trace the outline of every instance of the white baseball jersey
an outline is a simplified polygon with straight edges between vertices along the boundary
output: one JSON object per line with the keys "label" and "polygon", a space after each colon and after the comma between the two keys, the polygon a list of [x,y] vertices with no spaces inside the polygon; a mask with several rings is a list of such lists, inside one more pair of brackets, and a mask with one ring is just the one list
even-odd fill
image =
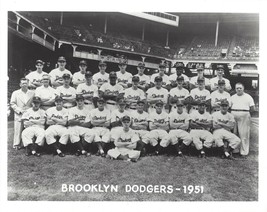
{"label": "white baseball jersey", "polygon": [[87,85],[86,83],[82,83],[81,85],[80,83],[76,89],[77,94],[84,94],[88,95],[89,93],[90,97],[85,98],[84,103],[87,104],[93,104],[92,99],[93,97],[97,97],[99,96],[98,93],[98,88],[97,86],[93,84],[91,85]]}
{"label": "white baseball jersey", "polygon": [[125,110],[122,112],[119,111],[119,109],[117,109],[111,112],[111,123],[114,122],[119,121],[123,116],[127,116],[126,115],[131,117],[130,113],[129,112]]}
{"label": "white baseball jersey", "polygon": [[36,71],[32,71],[34,72],[31,72],[27,75],[24,77],[29,80],[29,82],[30,86],[33,82],[36,82],[41,83],[43,74],[45,74],[47,73],[43,71],[40,73]]}
{"label": "white baseball jersey", "polygon": [[[162,77],[161,75],[162,79],[162,85],[165,86],[169,84],[169,75],[168,77],[165,73]],[[154,81],[157,76],[160,76],[159,73],[156,73],[152,75],[151,78],[150,82],[155,83],[155,81]]]}
{"label": "white baseball jersey", "polygon": [[97,108],[95,109],[94,109],[89,113],[90,121],[96,120],[97,121],[99,120],[100,122],[100,120],[104,122],[111,120],[111,115],[109,110],[105,109],[102,111],[101,111]]}
{"label": "white baseball jersey", "polygon": [[121,71],[117,71],[119,72],[116,72],[117,76],[117,82],[118,84],[124,86],[122,87],[127,87],[127,84],[130,83],[131,83],[132,79],[132,74],[128,72],[122,73]]}
{"label": "white baseball jersey", "polygon": [[85,122],[85,123],[90,121],[90,118],[88,112],[85,108],[81,109],[78,108],[78,106],[74,106],[76,107],[69,108],[68,111],[68,120],[77,119],[78,119],[83,122]]}
{"label": "white baseball jersey", "polygon": [[[46,116],[45,111],[41,109],[39,109],[36,111],[35,111],[31,108],[29,108],[29,110],[28,108],[24,114],[23,112],[22,119],[30,120],[29,121],[33,120],[37,120],[44,119]],[[38,127],[44,129],[44,125],[38,124],[33,124],[35,125],[31,125],[31,127]],[[25,124],[24,125],[25,128],[30,127]]]}
{"label": "white baseball jersey", "polygon": [[105,83],[109,82],[109,74],[105,72],[103,75],[101,72],[97,72],[99,73],[94,74],[92,80],[93,78],[93,83],[99,88]]}
{"label": "white baseball jersey", "polygon": [[[212,91],[217,89],[218,87],[218,83],[219,77],[213,77],[215,78],[211,78],[210,81],[211,89]],[[225,82],[225,87],[227,90],[231,90],[231,88],[230,81],[228,79],[224,78],[222,78]]]}
{"label": "white baseball jersey", "polygon": [[212,92],[211,95],[211,104],[213,108],[215,103],[219,103],[223,100],[227,100],[230,104],[230,95],[228,92],[224,91],[222,92],[223,93],[219,92],[219,90],[216,90]]}
{"label": "white baseball jersey", "polygon": [[54,85],[56,79],[57,80],[63,80],[62,77],[64,73],[65,75],[65,73],[70,75],[72,78],[72,73],[67,69],[62,70],[64,71],[59,70],[59,68],[55,68],[57,69],[53,69],[49,74],[51,77],[51,84]]}
{"label": "white baseball jersey", "polygon": [[80,84],[85,82],[86,81],[85,78],[85,73],[83,73],[80,71],[76,72],[73,74],[73,76],[72,81],[75,86],[76,84],[76,86]]}
{"label": "white baseball jersey", "polygon": [[[104,83],[100,88],[99,90],[105,93],[106,92],[113,95],[120,95],[118,94],[125,92],[122,90],[124,90],[122,86],[118,84],[112,85],[109,83]],[[107,103],[116,104],[116,101],[112,100],[107,100]]]}
{"label": "white baseball jersey", "polygon": [[[123,128],[121,128],[117,131],[117,135],[116,139],[121,139],[121,142],[128,142],[126,143],[136,142],[140,140],[138,135],[136,134],[134,130],[131,129],[130,128],[128,132],[125,132]],[[129,149],[129,147],[116,147],[120,149],[120,148],[124,149],[123,148]],[[134,148],[134,146],[130,149],[134,149],[137,147],[135,146]]]}
{"label": "white baseball jersey", "polygon": [[250,110],[251,105],[252,106],[255,106],[254,100],[253,99],[249,94],[245,93],[241,96],[237,96],[239,95],[235,94],[230,98],[231,100],[231,109],[244,110]]}
{"label": "white baseball jersey", "polygon": [[50,86],[47,87],[47,88],[43,86],[39,86],[41,87],[36,88],[35,92],[35,96],[37,96],[41,98],[41,100],[44,99],[54,99],[56,94],[57,93],[55,89]]}
{"label": "white baseball jersey", "polygon": [[[192,84],[197,87],[198,87],[198,81],[197,83],[198,76],[195,76],[190,79],[190,84]],[[210,86],[210,80],[208,78],[204,77],[205,81],[203,82],[205,82],[205,86]]]}
{"label": "white baseball jersey", "polygon": [[154,111],[150,113],[149,116],[148,121],[151,122],[150,127],[151,131],[152,129],[156,129],[158,127],[154,124],[158,123],[162,124],[167,122],[169,121],[169,117],[167,113],[164,111],[163,111],[159,114],[155,111]]}
{"label": "white baseball jersey", "polygon": [[133,76],[138,76],[140,80],[139,83],[141,86],[146,85],[144,84],[149,84],[150,82],[150,76],[144,74],[142,75],[137,74]]}
{"label": "white baseball jersey", "polygon": [[[177,82],[177,77],[178,77],[176,73],[172,74],[169,76],[169,79],[170,83]],[[182,74],[180,75],[184,78],[184,82],[189,82],[189,80],[188,76],[184,75],[186,74]]]}
{"label": "white baseball jersey", "polygon": [[129,106],[130,108],[131,109],[136,109],[137,103],[137,101],[141,99],[145,99],[146,98],[145,95],[144,91],[138,88],[136,90],[131,87],[126,89],[125,88],[124,94],[124,98],[127,100],[125,101],[129,100],[131,102]]}
{"label": "white baseball jersey", "polygon": [[[75,98],[76,96],[76,92],[75,88],[74,88],[70,86],[71,87],[65,88],[62,84],[62,86],[57,87],[56,91],[56,95],[61,96],[64,100],[64,97],[68,97]],[[73,106],[73,103],[63,100],[63,106],[65,107],[69,107]]]}
{"label": "white baseball jersey", "polygon": [[[131,114],[132,120],[132,127],[142,126],[142,128],[145,127],[141,124],[146,124],[148,127],[148,121],[149,115],[148,113],[144,111],[141,113],[140,113],[136,110],[137,111],[133,111]],[[147,130],[147,128],[142,129],[145,130]]]}
{"label": "white baseball jersey", "polygon": [[189,121],[189,114],[184,111],[183,112],[182,114],[177,113],[177,111],[174,111],[170,113],[169,116],[170,128],[173,129],[177,129],[180,124],[183,123],[183,124],[187,121]]}
{"label": "white baseball jersey", "polygon": [[148,102],[150,100],[160,100],[164,102],[164,104],[167,104],[168,98],[169,93],[167,89],[163,88],[158,89],[155,87],[151,87],[153,88],[148,89],[146,93],[147,93],[147,98]]}
{"label": "white baseball jersey", "polygon": [[183,100],[187,97],[189,96],[189,92],[188,90],[184,88],[180,89],[177,87],[173,88],[172,88],[169,93],[170,95],[170,96],[174,97],[176,96],[179,100]]}
{"label": "white baseball jersey", "polygon": [[207,100],[211,99],[210,93],[209,91],[205,89],[201,90],[199,88],[195,88],[191,90],[190,95],[195,101],[198,100]]}
{"label": "white baseball jersey", "polygon": [[212,117],[210,113],[209,115],[209,113],[205,111],[203,114],[201,114],[196,110],[192,112],[189,116],[190,120],[201,122],[205,123],[208,122],[212,120]]}
{"label": "white baseball jersey", "polygon": [[46,115],[48,119],[49,117],[49,119],[53,117],[55,117],[55,118],[63,120],[63,119],[68,118],[68,109],[62,108],[61,110],[57,110],[56,107],[51,107],[53,108],[48,108],[50,109],[46,110]]}
{"label": "white baseball jersey", "polygon": [[218,112],[214,112],[212,115],[212,118],[214,122],[218,122],[221,123],[219,122],[226,124],[229,122],[234,122],[235,124],[235,120],[233,114],[232,114],[228,112],[226,114],[222,114],[222,112],[220,111],[216,111]]}

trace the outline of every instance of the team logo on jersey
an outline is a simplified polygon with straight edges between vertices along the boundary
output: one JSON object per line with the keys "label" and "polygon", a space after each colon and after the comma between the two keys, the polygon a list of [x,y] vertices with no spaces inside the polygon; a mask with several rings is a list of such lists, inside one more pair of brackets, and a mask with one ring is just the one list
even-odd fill
{"label": "team logo on jersey", "polygon": [[228,123],[228,120],[226,120],[218,119],[218,121],[223,123],[226,124]]}
{"label": "team logo on jersey", "polygon": [[104,116],[93,116],[92,119],[95,120],[106,120],[106,117]]}
{"label": "team logo on jersey", "polygon": [[136,100],[139,100],[140,98],[140,96],[135,96],[129,95],[125,98]]}
{"label": "team logo on jersey", "polygon": [[145,119],[137,119],[136,117],[133,121],[136,123],[146,122],[145,121],[147,120]]}
{"label": "team logo on jersey", "polygon": [[41,117],[40,116],[38,117],[29,116],[29,120],[32,120],[30,119],[35,120],[39,120]]}
{"label": "team logo on jersey", "polygon": [[60,96],[63,97],[71,97],[73,95],[71,94],[66,94],[60,93]]}
{"label": "team logo on jersey", "polygon": [[162,95],[158,94],[159,95],[155,94],[152,94],[152,97],[155,98],[164,98],[164,97],[163,93]]}
{"label": "team logo on jersey", "polygon": [[122,142],[126,142],[130,143],[131,142],[131,138],[127,138],[129,139],[121,139]]}
{"label": "team logo on jersey", "polygon": [[219,102],[225,100],[227,100],[227,98],[220,98],[222,99],[215,98],[215,102]]}
{"label": "team logo on jersey", "polygon": [[127,79],[118,79],[118,83],[122,82],[123,83],[125,84],[129,81]]}
{"label": "team logo on jersey", "polygon": [[62,119],[64,118],[60,115],[58,115],[52,114],[51,118],[55,118]]}
{"label": "team logo on jersey", "polygon": [[197,119],[199,118],[195,119],[195,121],[203,122],[204,123],[209,121],[206,119]]}
{"label": "team logo on jersey", "polygon": [[174,119],[173,122],[176,123],[184,123],[186,121],[184,119],[180,120],[178,119]]}
{"label": "team logo on jersey", "polygon": [[206,96],[201,96],[195,95],[195,100],[206,100]]}
{"label": "team logo on jersey", "polygon": [[86,116],[80,116],[76,114],[77,115],[74,115],[75,120],[76,119],[85,120]]}
{"label": "team logo on jersey", "polygon": [[63,80],[63,78],[59,76],[56,76],[56,80]]}
{"label": "team logo on jersey", "polygon": [[165,121],[165,119],[154,119],[154,123],[156,123],[163,124]]}
{"label": "team logo on jersey", "polygon": [[89,91],[83,90],[82,91],[83,94],[88,94],[93,95],[93,91]]}

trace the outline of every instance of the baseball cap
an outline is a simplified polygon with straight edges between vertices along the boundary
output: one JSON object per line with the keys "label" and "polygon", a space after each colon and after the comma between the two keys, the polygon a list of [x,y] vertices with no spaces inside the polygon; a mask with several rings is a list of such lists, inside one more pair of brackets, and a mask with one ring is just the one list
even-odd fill
{"label": "baseball cap", "polygon": [[76,100],[80,100],[80,99],[84,100],[84,96],[81,94],[77,94],[76,96]]}
{"label": "baseball cap", "polygon": [[181,62],[176,62],[173,67],[177,69],[180,69],[178,68],[183,69],[184,68],[184,64]]}
{"label": "baseball cap", "polygon": [[161,76],[156,76],[154,80],[155,82],[158,81],[162,81],[163,80]]}
{"label": "baseball cap", "polygon": [[155,105],[164,105],[163,101],[160,100],[156,102]]}
{"label": "baseball cap", "polygon": [[138,64],[138,67],[145,67],[145,63],[141,62]]}
{"label": "baseball cap", "polygon": [[105,61],[104,60],[100,60],[98,65],[100,66],[103,65],[107,65]]}
{"label": "baseball cap", "polygon": [[123,116],[121,120],[123,121],[121,122],[129,121],[132,119],[127,115],[126,115],[124,116]]}
{"label": "baseball cap", "polygon": [[66,61],[65,57],[61,56],[58,58],[58,62],[61,61],[67,62]]}
{"label": "baseball cap", "polygon": [[160,63],[159,66],[160,69],[161,67],[166,68],[166,67],[165,63]]}
{"label": "baseball cap", "polygon": [[50,76],[47,74],[43,74],[42,76],[42,80],[46,79],[50,79]]}
{"label": "baseball cap", "polygon": [[55,98],[55,102],[62,101],[63,101],[62,97],[60,96],[56,96]]}
{"label": "baseball cap", "polygon": [[224,105],[229,106],[229,102],[225,99],[221,101],[220,105],[223,106]]}
{"label": "baseball cap", "polygon": [[86,65],[87,67],[87,62],[85,60],[81,60],[79,63],[79,65]]}
{"label": "baseball cap", "polygon": [[179,81],[185,80],[184,79],[184,77],[182,76],[178,76],[176,80]]}
{"label": "baseball cap", "polygon": [[37,96],[34,96],[32,100],[32,101],[36,103],[40,103],[41,102],[41,98]]}
{"label": "baseball cap", "polygon": [[119,65],[127,65],[127,63],[126,59],[122,59],[119,61]]}
{"label": "baseball cap", "polygon": [[224,71],[224,68],[225,70],[224,65],[219,64],[215,67],[218,69],[223,69]]}
{"label": "baseball cap", "polygon": [[110,71],[109,78],[117,78],[117,76],[116,72],[112,71],[111,73]]}
{"label": "baseball cap", "polygon": [[177,106],[183,106],[184,105],[183,101],[178,99],[176,103]]}
{"label": "baseball cap", "polygon": [[120,105],[125,105],[126,103],[124,99],[123,98],[119,98],[121,99],[118,99],[117,104]]}
{"label": "baseball cap", "polygon": [[218,80],[218,84],[225,84],[225,80],[221,79],[222,80]]}
{"label": "baseball cap", "polygon": [[202,105],[206,105],[206,101],[204,100],[199,100],[201,101],[197,104]]}
{"label": "baseball cap", "polygon": [[97,102],[104,102],[106,101],[102,98],[98,98]]}
{"label": "baseball cap", "polygon": [[132,81],[135,82],[133,81],[138,82],[140,81],[140,80],[139,76],[133,76]]}
{"label": "baseball cap", "polygon": [[93,76],[92,72],[88,71],[85,72],[85,77],[92,77]]}
{"label": "baseball cap", "polygon": [[145,100],[141,100],[141,99],[137,101],[137,104],[145,104]]}
{"label": "baseball cap", "polygon": [[198,77],[197,80],[197,82],[204,81],[205,81],[205,78],[203,77]]}
{"label": "baseball cap", "polygon": [[66,73],[65,72],[62,76],[62,78],[71,78],[70,74]]}
{"label": "baseball cap", "polygon": [[44,62],[41,60],[36,60],[36,64],[40,64],[44,65]]}

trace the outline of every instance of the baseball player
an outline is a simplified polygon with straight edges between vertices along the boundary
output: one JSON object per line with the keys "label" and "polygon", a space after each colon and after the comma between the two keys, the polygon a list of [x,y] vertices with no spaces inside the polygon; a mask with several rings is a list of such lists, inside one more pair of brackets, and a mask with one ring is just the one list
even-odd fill
{"label": "baseball player", "polygon": [[166,67],[165,63],[160,63],[159,66],[159,72],[154,74],[152,74],[150,82],[150,87],[154,87],[155,85],[155,78],[159,76],[162,78],[162,87],[166,89],[169,89],[169,78],[165,73]]}
{"label": "baseball player", "polygon": [[162,77],[160,76],[156,76],[154,80],[155,80],[155,87],[149,88],[146,93],[147,93],[147,97],[148,109],[148,113],[155,111],[155,103],[161,100],[164,104],[165,110],[169,106],[167,105],[168,101],[169,94],[168,90],[162,87]]}
{"label": "baseball player", "polygon": [[[94,137],[93,130],[88,128],[89,126],[89,121],[90,123],[88,111],[84,106],[84,99],[83,95],[79,94],[76,97],[77,106],[69,109],[68,118],[68,128],[70,135],[70,140],[73,145],[74,143],[77,150],[75,154],[77,156],[81,155],[89,156],[90,154],[85,150],[88,143],[92,143],[94,139]],[[82,137],[82,139],[79,138]]]}
{"label": "baseball player", "polygon": [[71,76],[68,74],[63,74],[62,77],[63,81],[63,85],[59,86],[56,90],[56,94],[57,96],[61,96],[63,100],[63,107],[68,109],[69,108],[73,107],[75,104],[76,91],[75,88],[71,87],[70,84],[71,80]]}
{"label": "baseball player", "polygon": [[116,103],[116,99],[124,92],[122,86],[118,84],[116,84],[117,79],[117,75],[116,72],[111,72],[109,75],[109,82],[102,85],[99,90],[99,96],[105,99],[106,101],[106,109],[112,111],[116,109],[117,109]]}
{"label": "baseball player", "polygon": [[126,60],[121,60],[119,64],[119,67],[120,71],[116,72],[117,74],[117,83],[123,87],[124,89],[130,87],[129,81],[130,83],[133,76],[132,75],[132,74],[126,71],[127,65],[127,64]]}
{"label": "baseball player", "polygon": [[50,80],[50,76],[48,74],[44,74],[42,77],[42,83],[43,85],[37,88],[36,88],[35,92],[35,96],[36,96],[40,97],[41,101],[41,107],[43,110],[47,110],[47,109],[52,107],[54,106],[54,102],[56,94],[56,90],[49,85]]}
{"label": "baseball player", "polygon": [[86,71],[85,73],[85,77],[86,81],[85,83],[79,84],[76,90],[77,95],[78,94],[82,94],[84,98],[84,107],[89,111],[95,108],[96,108],[97,104],[97,99],[99,96],[98,91],[98,87],[94,84],[92,84],[92,74],[90,71]]}
{"label": "baseball player", "polygon": [[42,84],[42,76],[45,72],[43,71],[44,63],[42,60],[37,60],[35,64],[36,64],[35,67],[36,65],[36,70],[32,72],[31,72],[27,75],[24,77],[29,80],[29,88],[32,89],[36,89],[36,88],[41,86]]}
{"label": "baseball player", "polygon": [[[183,101],[179,100],[178,100],[176,104],[177,106],[177,110],[170,113],[169,116],[170,129],[169,134],[169,139],[166,139],[160,143],[161,146],[165,148],[166,147],[170,144],[174,146],[177,152],[178,157],[179,156],[183,156],[183,151],[192,143],[192,139],[190,135],[187,131],[189,127],[189,117],[188,113],[184,111],[184,106]],[[181,141],[183,142],[181,144],[180,140]]]}
{"label": "baseball player", "polygon": [[[164,110],[163,112],[163,107],[164,103],[160,100],[158,101],[157,101],[155,105],[156,107],[156,111],[150,113],[148,119],[150,132],[149,132],[144,136],[143,141],[145,144],[149,144],[155,148],[152,149],[155,149],[155,154],[158,155],[162,152],[163,146],[161,145],[168,142],[168,136],[169,124],[168,115]],[[159,141],[160,139],[160,143],[159,145]]]}
{"label": "baseball player", "polygon": [[189,84],[190,82],[190,90],[194,89],[194,88],[198,87],[198,78],[204,78],[205,84],[205,89],[210,90],[210,81],[209,79],[204,77],[204,68],[202,67],[198,67],[197,70],[197,76],[195,76],[191,78]]}
{"label": "baseball player", "polygon": [[190,96],[192,99],[191,105],[192,105],[191,109],[189,113],[190,113],[194,110],[196,110],[198,109],[198,105],[200,101],[206,101],[207,106],[209,107],[211,102],[211,98],[210,93],[209,91],[205,89],[205,78],[203,77],[199,77],[197,80],[198,86],[190,91]]}
{"label": "baseball player", "polygon": [[135,76],[138,76],[140,80],[138,86],[138,88],[143,89],[141,90],[145,91],[149,88],[150,80],[150,76],[144,74],[145,68],[145,63],[142,62],[138,64],[137,68],[138,72]]}
{"label": "baseball player", "polygon": [[21,121],[22,114],[26,112],[25,111],[31,107],[32,100],[34,95],[34,91],[28,89],[29,83],[29,82],[26,78],[22,78],[21,80],[20,78],[20,85],[21,89],[14,91],[11,96],[10,105],[11,107],[14,111],[14,131],[13,148],[17,150],[20,149],[21,138],[21,134],[23,127],[23,125]]}
{"label": "baseball player", "polygon": [[[40,153],[38,152],[38,148],[43,146],[44,144],[45,131],[44,129],[45,119],[46,115],[44,110],[40,109],[41,101],[42,100],[38,97],[33,97],[32,106],[32,108],[30,108],[23,114],[21,119],[22,119],[25,128],[22,133],[22,141],[25,148],[26,146],[26,156],[34,155],[35,156],[39,157]],[[35,141],[32,140],[36,137]]]}
{"label": "baseball player", "polygon": [[72,73],[68,70],[65,68],[66,64],[66,60],[65,57],[61,56],[58,59],[58,68],[52,70],[49,74],[51,77],[51,81],[52,87],[56,88],[62,85],[63,85],[63,77],[62,79],[63,74],[69,74],[72,78]]}
{"label": "baseball player", "polygon": [[144,111],[145,104],[145,100],[141,100],[143,99],[137,101],[137,110],[131,112],[132,123],[131,127],[139,137],[139,142],[137,148],[141,151],[141,155],[144,155],[146,151],[144,147],[145,147],[146,143],[143,142],[144,138],[144,136],[148,134],[148,121],[149,115],[148,113]]}
{"label": "baseball player", "polygon": [[105,61],[101,60],[100,62],[99,60],[98,69],[99,67],[99,72],[93,75],[93,82],[99,89],[105,82],[106,84],[109,80],[109,74],[107,73],[106,72],[107,65]]}
{"label": "baseball player", "polygon": [[85,78],[85,74],[87,67],[87,62],[85,60],[81,60],[79,63],[79,69],[81,69],[77,72],[73,74],[72,82],[74,87],[77,88],[78,85],[85,82],[86,81]]}
{"label": "baseball player", "polygon": [[224,69],[225,70],[223,65],[217,65],[217,71],[216,69],[217,75],[217,76],[213,78],[210,79],[211,92],[212,91],[213,91],[217,89],[218,87],[218,80],[224,80],[225,82],[225,90],[229,92],[232,88],[231,89],[230,81],[227,79],[223,77],[224,73]]}
{"label": "baseball player", "polygon": [[189,79],[184,73],[183,75],[184,69],[184,64],[179,62],[176,62],[173,67],[177,68],[176,69],[176,73],[170,75],[169,77],[169,81],[171,88],[173,88],[177,86],[177,79],[178,77],[182,77],[184,78],[183,87],[187,89],[189,88]]}
{"label": "baseball player", "polygon": [[199,152],[199,157],[204,158],[206,157],[206,149],[211,148],[214,140],[213,136],[210,132],[210,128],[212,127],[212,117],[209,113],[205,111],[205,101],[201,100],[199,103],[198,110],[193,111],[190,115],[190,134],[192,138],[194,144],[196,148]]}
{"label": "baseball player", "polygon": [[176,80],[177,82],[177,87],[171,89],[169,93],[170,97],[169,100],[169,104],[171,107],[171,111],[175,111],[177,110],[177,106],[176,104],[177,100],[181,100],[184,101],[189,95],[189,91],[187,89],[183,88],[184,82],[184,77],[182,76],[178,76]]}
{"label": "baseball player", "polygon": [[114,149],[110,149],[107,153],[109,157],[116,159],[119,159],[129,161],[136,162],[140,156],[140,151],[136,150],[135,149],[139,140],[139,138],[137,134],[129,127],[131,122],[131,118],[128,116],[123,116],[122,118],[122,122],[123,128],[120,128],[117,133],[117,138],[114,143],[116,147]]}
{"label": "baseball player", "polygon": [[231,104],[231,112],[234,116],[235,120],[237,124],[235,130],[235,134],[238,134],[241,140],[240,151],[240,155],[245,157],[245,156],[249,154],[250,131],[251,118],[250,113],[251,112],[255,111],[255,106],[253,98],[248,94],[244,92],[244,86],[242,83],[238,83],[235,85],[236,93],[230,98]]}
{"label": "baseball player", "polygon": [[[241,142],[240,138],[238,138],[235,134],[230,131],[233,130],[235,125],[235,121],[234,116],[230,113],[228,111],[229,106],[229,102],[226,100],[222,100],[220,104],[220,111],[214,112],[212,115],[213,123],[213,127],[214,131],[213,132],[213,136],[215,141],[215,145],[221,149],[222,154],[222,158],[233,159],[232,153],[234,149],[238,148]],[[224,142],[223,140],[227,140],[229,143],[229,148],[225,147]]]}
{"label": "baseball player", "polygon": [[127,108],[129,111],[136,110],[137,101],[141,99],[146,99],[144,91],[138,88],[138,83],[139,85],[140,80],[138,76],[134,76],[132,79],[132,87],[125,89],[124,93],[124,97],[127,104]]}
{"label": "baseball player", "polygon": [[220,104],[222,100],[228,100],[226,101],[230,102],[230,94],[226,91],[225,90],[225,81],[223,80],[218,80],[218,89],[212,92],[211,95],[211,99],[212,113],[216,111],[220,111]]}
{"label": "baseball player", "polygon": [[110,133],[111,135],[111,139],[110,137],[111,142],[114,142],[117,135],[117,133],[118,129],[122,128],[122,125],[121,118],[125,116],[126,115],[130,116],[130,112],[129,112],[125,110],[126,104],[125,100],[121,98],[117,101],[118,109],[111,111],[111,129]]}
{"label": "baseball player", "polygon": [[105,144],[110,142],[110,132],[108,128],[109,126],[110,128],[110,121],[111,119],[110,110],[109,110],[104,107],[105,101],[103,98],[99,98],[97,103],[98,107],[99,108],[93,109],[90,113],[90,121],[93,128],[92,127],[94,136],[95,134],[94,142],[96,143],[98,150],[97,155],[102,155],[100,156],[105,157],[105,153],[104,150]]}
{"label": "baseball player", "polygon": [[[66,126],[67,125],[68,115],[68,110],[63,107],[63,98],[60,96],[56,96],[55,101],[55,107],[49,108],[46,112],[47,120],[46,124],[50,126],[45,130],[45,136],[47,144],[52,146],[56,153],[59,157],[64,157],[65,155],[62,151],[62,147],[66,145],[68,141],[69,137],[69,132]],[[58,143],[56,137],[60,136],[59,137]]]}

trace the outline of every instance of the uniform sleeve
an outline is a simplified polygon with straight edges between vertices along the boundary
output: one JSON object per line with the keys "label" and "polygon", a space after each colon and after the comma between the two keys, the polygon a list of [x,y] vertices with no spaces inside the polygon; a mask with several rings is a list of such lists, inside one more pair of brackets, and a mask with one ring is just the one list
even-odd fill
{"label": "uniform sleeve", "polygon": [[54,71],[53,69],[49,74],[51,78],[50,78],[51,80],[51,84],[54,85],[56,78]]}
{"label": "uniform sleeve", "polygon": [[125,92],[124,88],[120,85],[119,86],[119,91],[118,89],[119,94],[121,94]]}
{"label": "uniform sleeve", "polygon": [[111,112],[110,119],[111,119],[111,123],[115,122],[116,120],[116,116],[115,112]]}
{"label": "uniform sleeve", "polygon": [[63,118],[67,118],[68,120],[69,113],[67,109],[64,109],[63,116]]}
{"label": "uniform sleeve", "polygon": [[206,92],[206,100],[210,100],[211,99],[211,95],[209,91],[207,89]]}
{"label": "uniform sleeve", "polygon": [[227,79],[225,79],[225,87],[227,90],[231,90],[232,88],[229,80]]}
{"label": "uniform sleeve", "polygon": [[109,111],[108,110],[106,115],[107,119],[105,120],[110,121],[111,119],[111,115]]}
{"label": "uniform sleeve", "polygon": [[51,109],[51,108],[50,108],[46,110],[45,113],[47,118],[50,118],[51,116],[51,111],[50,113]]}
{"label": "uniform sleeve", "polygon": [[99,97],[99,94],[97,86],[95,86],[94,90],[93,97]]}
{"label": "uniform sleeve", "polygon": [[188,76],[184,75],[184,82],[189,82],[189,80]]}
{"label": "uniform sleeve", "polygon": [[230,113],[228,113],[229,117],[229,121],[236,123],[235,122],[234,115]]}
{"label": "uniform sleeve", "polygon": [[75,116],[74,115],[73,109],[72,108],[68,110],[68,118],[69,120],[74,119]]}
{"label": "uniform sleeve", "polygon": [[78,72],[73,74],[73,78],[72,81],[74,85],[78,85],[79,83],[79,81],[77,75]]}
{"label": "uniform sleeve", "polygon": [[131,140],[132,142],[136,142],[140,140],[138,135],[132,131],[133,134]]}
{"label": "uniform sleeve", "polygon": [[29,117],[29,110],[28,110],[22,115],[22,119],[28,119]]}
{"label": "uniform sleeve", "polygon": [[81,84],[79,84],[76,89],[76,93],[78,94],[82,94],[82,91]]}
{"label": "uniform sleeve", "polygon": [[76,89],[72,87],[72,97],[75,98],[76,98],[76,93],[77,95]]}
{"label": "uniform sleeve", "polygon": [[90,122],[91,121],[91,117],[89,112],[86,116],[85,121],[86,122]]}
{"label": "uniform sleeve", "polygon": [[106,88],[106,83],[105,83],[102,85],[101,86],[99,90],[103,92],[105,92]]}
{"label": "uniform sleeve", "polygon": [[212,118],[211,113],[210,115],[207,111],[206,116],[208,121],[212,121]]}
{"label": "uniform sleeve", "polygon": [[144,91],[142,90],[140,90],[140,99],[145,99],[146,98],[145,95]]}
{"label": "uniform sleeve", "polygon": [[215,123],[216,122],[218,121],[218,117],[217,112],[214,112],[212,115],[212,119]]}
{"label": "uniform sleeve", "polygon": [[249,95],[248,94],[249,103],[249,107],[255,106],[255,104],[253,98]]}

